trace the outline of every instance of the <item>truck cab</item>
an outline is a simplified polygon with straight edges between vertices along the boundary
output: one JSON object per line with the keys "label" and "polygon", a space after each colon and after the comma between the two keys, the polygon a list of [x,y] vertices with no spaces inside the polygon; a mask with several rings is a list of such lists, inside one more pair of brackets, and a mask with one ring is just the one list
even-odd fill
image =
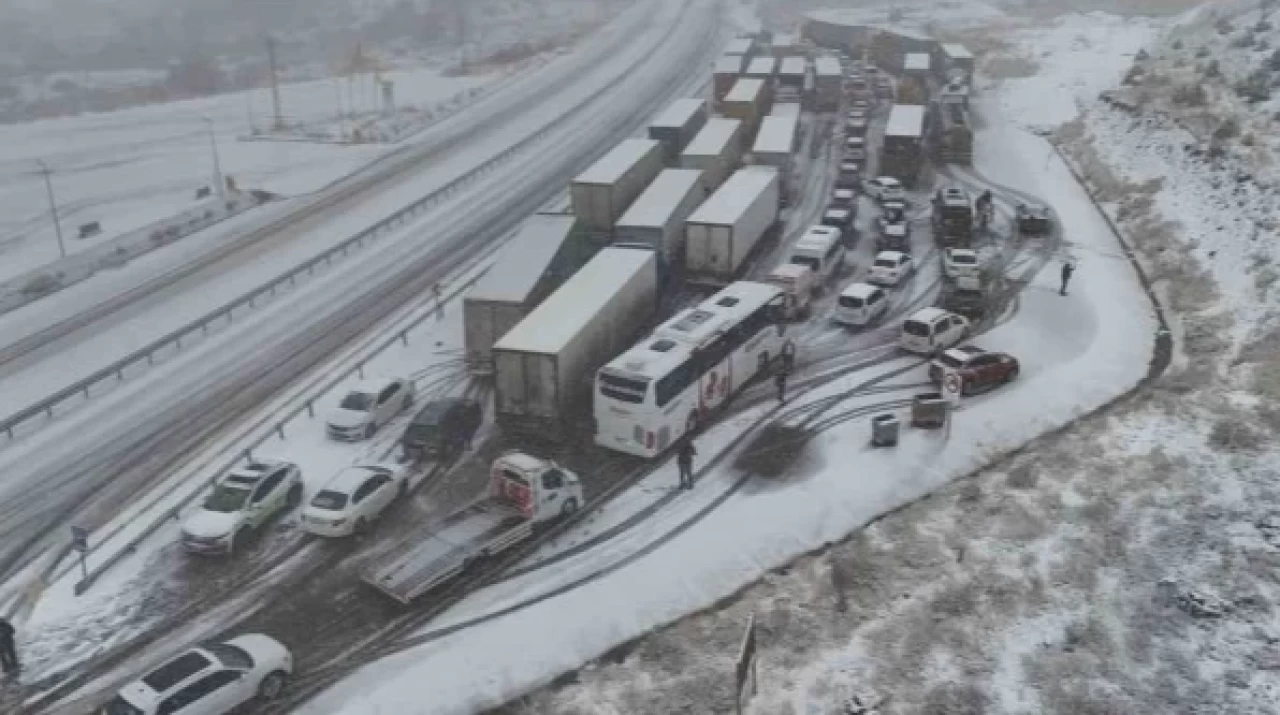
{"label": "truck cab", "polygon": [[576,512],[583,502],[582,487],[577,475],[552,461],[539,458],[522,452],[515,451],[503,454],[493,462],[490,473],[490,497],[511,503],[534,524]]}

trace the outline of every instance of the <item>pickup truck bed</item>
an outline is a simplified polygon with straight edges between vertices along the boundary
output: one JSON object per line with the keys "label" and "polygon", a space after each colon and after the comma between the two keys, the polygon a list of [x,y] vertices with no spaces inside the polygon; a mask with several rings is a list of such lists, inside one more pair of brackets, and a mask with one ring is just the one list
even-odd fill
{"label": "pickup truck bed", "polygon": [[408,603],[432,588],[460,574],[482,552],[493,555],[532,535],[532,523],[516,508],[494,500],[483,499],[455,513],[403,546],[401,551],[366,572],[363,577],[366,582],[402,603]]}

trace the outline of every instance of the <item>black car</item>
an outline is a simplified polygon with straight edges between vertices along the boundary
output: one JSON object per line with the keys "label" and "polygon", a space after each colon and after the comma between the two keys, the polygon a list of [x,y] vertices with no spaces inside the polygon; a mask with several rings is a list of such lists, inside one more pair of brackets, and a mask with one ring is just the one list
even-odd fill
{"label": "black car", "polygon": [[449,458],[466,449],[483,420],[482,408],[477,401],[463,398],[445,398],[429,402],[420,409],[404,432],[401,441],[404,455],[407,460],[430,458]]}
{"label": "black car", "polygon": [[1018,204],[1016,215],[1018,232],[1022,235],[1043,235],[1049,233],[1051,221],[1050,213],[1047,207],[1035,204]]}

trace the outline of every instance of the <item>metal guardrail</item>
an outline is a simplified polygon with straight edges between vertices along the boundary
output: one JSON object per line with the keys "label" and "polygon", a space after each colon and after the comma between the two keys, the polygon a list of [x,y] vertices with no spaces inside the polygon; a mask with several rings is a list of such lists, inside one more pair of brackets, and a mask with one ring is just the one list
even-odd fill
{"label": "metal guardrail", "polygon": [[294,285],[300,276],[312,274],[318,267],[329,264],[364,245],[403,227],[408,221],[452,196],[464,187],[489,174],[514,155],[545,136],[559,125],[553,122],[463,175],[307,261],[283,273],[232,301],[161,337],[110,365],[15,413],[0,421],[0,429],[11,440],[17,426],[37,418],[53,418],[55,407],[71,399],[79,397],[89,398],[91,387],[110,380],[122,381],[126,370],[143,362],[154,364],[157,353],[170,346],[181,348],[183,339],[189,339],[198,334],[205,335],[213,324],[222,321],[231,322],[235,311],[244,307],[253,308],[258,301],[274,296],[282,287]]}

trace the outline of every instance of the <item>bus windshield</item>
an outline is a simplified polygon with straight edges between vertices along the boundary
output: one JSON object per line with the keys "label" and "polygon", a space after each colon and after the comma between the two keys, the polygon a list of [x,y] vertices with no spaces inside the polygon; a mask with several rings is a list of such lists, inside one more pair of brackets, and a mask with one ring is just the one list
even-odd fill
{"label": "bus windshield", "polygon": [[820,262],[817,258],[799,255],[793,255],[790,259],[790,263],[808,267],[816,272],[820,269]]}

